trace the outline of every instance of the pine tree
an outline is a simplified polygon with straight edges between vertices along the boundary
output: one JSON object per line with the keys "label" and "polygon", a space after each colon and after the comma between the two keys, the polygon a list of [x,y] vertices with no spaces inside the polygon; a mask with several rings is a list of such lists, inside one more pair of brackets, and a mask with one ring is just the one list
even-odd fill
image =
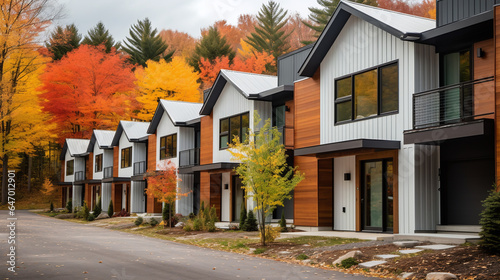
{"label": "pine tree", "polygon": [[287,231],[287,226],[285,217],[285,213],[284,209],[283,209],[281,217],[279,224],[281,228],[282,233]]}
{"label": "pine tree", "polygon": [[53,60],[59,60],[74,49],[79,48],[82,37],[78,32],[77,27],[73,24],[63,27],[58,25],[55,30],[51,34],[49,41],[46,45],[47,49],[51,52]]}
{"label": "pine tree", "polygon": [[248,213],[248,216],[245,222],[245,231],[256,231],[258,230],[257,221],[252,210],[251,209]]}
{"label": "pine tree", "polygon": [[481,215],[480,223],[481,227],[481,231],[479,234],[481,238],[481,246],[487,250],[494,253],[500,253],[500,193],[495,188],[491,190],[489,196],[483,201],[483,205],[484,209]]}
{"label": "pine tree", "polygon": [[168,46],[158,34],[157,29],[153,29],[149,19],[146,18],[142,21],[138,20],[138,23],[132,26],[129,31],[130,37],[127,37],[125,43],[124,41],[125,46],[121,46],[123,50],[130,55],[130,61],[135,64],[138,64],[146,68],[146,61],[150,60],[157,61],[161,59],[168,61],[170,61],[175,50],[168,52],[166,51]]}
{"label": "pine tree", "polygon": [[239,228],[241,230],[245,230],[245,222],[247,218],[247,213],[245,207],[245,203],[242,203],[241,211],[240,215]]}
{"label": "pine tree", "polygon": [[275,59],[279,56],[287,52],[290,48],[290,46],[287,40],[291,33],[285,33],[285,28],[287,11],[283,10],[275,1],[269,1],[267,5],[264,3],[257,16],[258,24],[255,28],[255,31],[250,34],[245,41],[259,52],[266,52],[272,55]]}
{"label": "pine tree", "polygon": [[100,215],[102,211],[101,202],[101,197],[99,196],[97,200],[97,202],[95,206],[94,205],[93,214],[95,218],[96,216],[96,218]]}
{"label": "pine tree", "polygon": [[113,201],[111,199],[109,204],[108,211],[108,215],[110,218],[113,217],[114,211]]}
{"label": "pine tree", "polygon": [[203,36],[200,42],[196,45],[195,50],[193,54],[189,60],[189,64],[197,71],[200,72],[200,62],[202,58],[209,60],[212,64],[216,58],[227,56],[231,63],[236,54],[236,53],[231,47],[228,43],[226,37],[220,35],[220,33],[216,27],[210,27],[207,34]]}
{"label": "pine tree", "polygon": [[110,35],[108,30],[107,30],[102,22],[98,22],[96,26],[92,29],[88,31],[88,34],[83,38],[82,44],[92,45],[94,46],[98,46],[102,44],[104,45],[107,53],[109,53],[113,48],[118,49],[120,48],[120,43],[115,43],[114,38]]}

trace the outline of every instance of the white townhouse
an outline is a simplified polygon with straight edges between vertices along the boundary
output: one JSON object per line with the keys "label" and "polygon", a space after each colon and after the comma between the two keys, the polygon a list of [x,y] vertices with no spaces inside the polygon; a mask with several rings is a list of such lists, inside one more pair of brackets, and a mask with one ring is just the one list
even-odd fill
{"label": "white townhouse", "polygon": [[[66,203],[71,199],[73,208],[78,207],[83,205],[85,187],[86,163],[85,157],[87,156],[87,150],[89,143],[89,139],[66,139],[59,159],[62,161],[62,172],[63,190],[63,201],[62,206],[66,206]],[[64,185],[68,185],[68,187],[64,187]]]}

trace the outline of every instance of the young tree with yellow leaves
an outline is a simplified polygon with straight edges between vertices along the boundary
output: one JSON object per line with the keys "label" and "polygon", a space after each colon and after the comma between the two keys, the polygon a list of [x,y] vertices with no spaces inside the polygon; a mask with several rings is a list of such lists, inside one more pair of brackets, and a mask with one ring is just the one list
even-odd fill
{"label": "young tree with yellow leaves", "polygon": [[150,121],[156,109],[159,99],[192,102],[197,102],[201,101],[201,96],[199,90],[198,76],[192,67],[188,65],[182,57],[174,57],[170,63],[163,60],[158,61],[160,62],[150,61],[146,62],[147,67],[143,69],[137,69],[135,73],[137,79],[135,84],[138,86],[139,94],[136,100],[141,103],[142,108],[137,115],[138,119]]}
{"label": "young tree with yellow leaves", "polygon": [[[259,211],[259,229],[261,233],[261,244],[266,246],[265,220],[273,211],[278,206],[283,206],[284,199],[291,198],[290,193],[300,181],[304,180],[304,175],[297,170],[298,167],[289,167],[286,162],[287,157],[284,146],[279,143],[281,134],[276,127],[271,127],[271,120],[267,119],[265,123],[258,133],[251,132],[244,142],[240,142],[239,138],[235,137],[230,145],[229,151],[232,155],[233,159],[242,163],[235,170],[242,180],[246,198],[252,197],[256,205],[253,211]],[[256,111],[254,114],[255,123],[254,128],[260,121],[260,117]]]}
{"label": "young tree with yellow leaves", "polygon": [[[33,101],[36,94],[33,90],[28,90],[29,81],[36,71],[40,70],[41,65],[45,62],[37,51],[40,47],[36,43],[37,37],[50,23],[57,14],[50,0],[6,0],[0,2],[0,52],[0,157],[2,165],[2,204],[7,203],[7,171],[12,164],[9,159],[14,158],[20,152],[29,151],[31,142],[37,141],[38,130],[33,127],[41,125],[32,123],[40,117],[35,114],[40,113],[39,108],[27,106],[23,101],[27,99]],[[25,108],[27,112],[22,112]]]}

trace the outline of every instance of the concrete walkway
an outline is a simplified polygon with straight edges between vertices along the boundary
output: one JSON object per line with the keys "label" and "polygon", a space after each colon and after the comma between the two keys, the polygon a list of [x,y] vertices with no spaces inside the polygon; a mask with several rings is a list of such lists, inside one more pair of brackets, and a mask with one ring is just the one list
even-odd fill
{"label": "concrete walkway", "polygon": [[311,236],[333,237],[346,238],[354,238],[364,240],[392,240],[394,235],[392,234],[376,233],[360,232],[338,231],[316,231],[314,232],[291,232],[281,233],[282,238],[283,237]]}

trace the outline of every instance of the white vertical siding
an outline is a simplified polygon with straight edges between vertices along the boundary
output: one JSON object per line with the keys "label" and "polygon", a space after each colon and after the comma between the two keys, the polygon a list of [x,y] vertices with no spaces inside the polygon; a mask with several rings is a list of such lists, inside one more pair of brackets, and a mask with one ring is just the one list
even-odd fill
{"label": "white vertical siding", "polygon": [[146,145],[145,143],[134,143],[133,146],[133,161],[131,162],[135,163],[143,161],[146,161],[146,156],[147,152]]}
{"label": "white vertical siding", "polygon": [[103,170],[106,167],[112,167],[113,165],[113,158],[114,154],[113,153],[113,149],[105,149],[103,155]]}
{"label": "white vertical siding", "polygon": [[178,184],[181,193],[188,193],[188,196],[182,196],[176,203],[176,213],[180,213],[184,216],[188,216],[189,214],[193,212],[193,194],[194,178],[194,174],[177,174],[181,180]]}
{"label": "white vertical siding", "polygon": [[226,191],[225,186],[225,184],[229,184],[227,185],[230,186],[230,172],[224,172],[226,173],[222,173],[222,183],[221,187],[222,189],[222,193],[221,198],[222,196],[221,209],[221,221],[226,221],[224,222],[230,221],[230,210],[231,204],[230,206],[231,198],[231,188],[229,187]]}
{"label": "white vertical siding", "polygon": [[132,157],[131,161],[133,164],[134,161],[134,150],[133,143],[129,142],[124,132],[123,131],[119,141],[118,162],[118,177],[131,177],[133,174],[133,165],[132,163],[131,167],[123,168],[121,168],[121,150],[125,148],[132,147]]}
{"label": "white vertical siding", "polygon": [[[97,143],[97,141],[94,145],[93,154],[93,166],[91,166],[92,170],[93,178],[95,180],[99,180],[103,178],[104,163],[104,153],[103,149],[100,149]],[[96,161],[96,156],[100,154],[102,154],[103,156],[103,163],[102,170],[98,172],[97,173],[95,169]]]}
{"label": "white vertical siding", "polygon": [[213,109],[213,162],[231,162],[231,154],[226,150],[219,150],[219,138],[220,130],[219,132],[220,119],[247,112],[250,112],[249,116],[250,128],[253,128],[253,114],[254,106],[253,101],[246,99],[229,81],[225,86],[220,95]]}
{"label": "white vertical siding", "polygon": [[439,146],[425,145],[415,145],[415,192],[416,230],[431,231],[436,229],[436,225],[439,224],[439,174],[440,160],[439,155],[440,153]]}
{"label": "white vertical siding", "polygon": [[[355,175],[356,163],[355,156],[349,156],[345,157],[334,158],[334,230],[340,230],[355,231],[356,227],[355,223],[356,217],[356,173]],[[351,181],[344,181],[344,173],[351,173]],[[344,206],[346,210],[345,213],[342,211]]]}
{"label": "white vertical siding", "polygon": [[112,183],[102,183],[101,192],[101,206],[103,210],[103,212],[106,212],[109,207],[110,202],[111,198],[111,191]]}
{"label": "white vertical siding", "polygon": [[[179,145],[181,141],[180,142],[179,128],[174,126],[174,125],[169,117],[166,112],[164,112],[157,129],[156,148],[156,162],[159,163],[160,161],[160,141],[161,137],[174,134],[177,134],[177,145],[179,151]],[[176,166],[178,166],[179,162],[178,161],[178,156],[168,159]]]}
{"label": "white vertical siding", "polygon": [[81,202],[83,198],[82,197],[82,190],[83,186],[81,185],[73,185],[72,196],[72,206],[73,208],[82,206]]}
{"label": "white vertical siding", "polygon": [[[254,110],[257,111],[261,119],[261,122],[254,128],[256,132],[257,131],[262,127],[267,119],[271,119],[272,122],[272,104],[271,102],[259,101],[255,101],[254,104]],[[251,123],[251,127],[253,127],[254,123]]]}
{"label": "white vertical siding", "polygon": [[[74,157],[70,156],[69,149],[66,151],[65,158],[64,175],[65,180],[63,181],[68,182],[73,182],[74,180],[74,172],[73,175],[66,175],[67,173],[67,162],[71,160],[74,160]],[[75,169],[73,169],[74,171],[75,173]]]}
{"label": "white vertical siding", "polygon": [[179,127],[179,132],[177,138],[178,141],[177,150],[178,155],[180,151],[188,150],[189,149],[193,149],[195,146],[195,137],[194,128],[190,127]]}
{"label": "white vertical siding", "polygon": [[130,196],[131,200],[130,211],[132,213],[142,213],[146,212],[145,201],[146,197],[145,196],[145,181],[131,181],[131,192]]}
{"label": "white vertical siding", "polygon": [[415,230],[415,168],[414,164],[415,154],[415,145],[404,145],[399,152],[398,161],[398,192],[399,224],[399,234],[412,234]]}

